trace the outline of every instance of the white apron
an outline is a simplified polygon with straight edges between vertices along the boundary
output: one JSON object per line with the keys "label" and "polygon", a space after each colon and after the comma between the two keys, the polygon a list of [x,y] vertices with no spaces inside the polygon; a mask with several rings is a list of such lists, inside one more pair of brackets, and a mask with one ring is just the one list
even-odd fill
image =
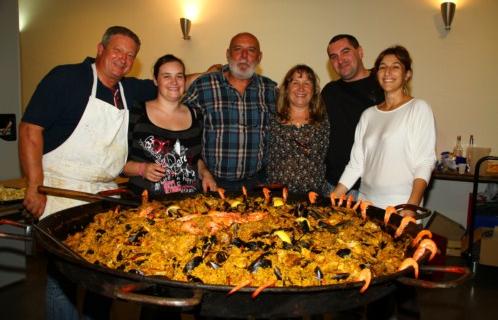
{"label": "white apron", "polygon": [[[128,124],[129,114],[121,83],[118,84],[124,108],[120,110],[113,105],[96,98],[97,84],[98,80],[95,65],[92,63],[93,77],[92,91],[84,112],[76,128],[69,138],[58,147],[43,156],[44,185],[53,187],[62,188],[94,193],[104,190],[112,189],[117,187],[113,181],[119,174],[126,163],[128,150],[127,143]],[[82,201],[59,197],[47,196],[47,202],[42,218],[61,210],[87,203]]]}

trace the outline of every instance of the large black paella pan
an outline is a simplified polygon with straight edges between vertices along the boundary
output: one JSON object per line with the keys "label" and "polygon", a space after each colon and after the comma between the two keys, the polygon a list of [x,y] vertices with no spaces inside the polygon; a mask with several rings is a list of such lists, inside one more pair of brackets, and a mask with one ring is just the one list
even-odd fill
{"label": "large black paella pan", "polygon": [[[64,275],[73,281],[81,284],[89,290],[99,293],[108,297],[172,307],[178,307],[180,311],[192,312],[205,316],[248,318],[253,317],[265,318],[274,317],[290,317],[326,313],[353,308],[378,299],[395,290],[398,282],[434,288],[455,286],[469,276],[469,269],[453,267],[420,267],[424,269],[435,269],[463,274],[458,280],[442,283],[432,283],[413,279],[413,271],[409,269],[373,279],[367,291],[360,293],[363,282],[355,282],[329,285],[302,287],[269,287],[255,299],[251,296],[255,289],[250,287],[243,288],[229,297],[227,293],[232,287],[221,285],[210,285],[191,282],[172,281],[162,278],[142,276],[138,274],[124,272],[89,263],[69,251],[62,243],[67,236],[81,230],[91,222],[97,213],[109,210],[116,206],[105,201],[101,201],[58,212],[40,221],[37,225],[36,237],[40,244],[55,256],[57,266]],[[367,210],[368,219],[383,221],[385,211],[370,205]],[[414,238],[420,232],[421,226],[409,224],[405,231]],[[389,221],[391,225],[390,230],[394,233],[402,218],[394,214]],[[302,197],[293,195],[289,201],[305,201]],[[186,197],[174,195],[166,200],[172,200]],[[328,203],[328,199],[322,199],[324,203]],[[413,252],[406,252],[409,257]]]}

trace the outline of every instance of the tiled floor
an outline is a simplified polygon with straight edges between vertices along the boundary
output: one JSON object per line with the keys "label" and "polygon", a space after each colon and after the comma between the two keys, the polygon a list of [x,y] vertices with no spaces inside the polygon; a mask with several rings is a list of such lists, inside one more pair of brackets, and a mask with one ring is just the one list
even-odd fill
{"label": "tiled floor", "polygon": [[[479,266],[474,277],[461,286],[451,289],[418,289],[418,294],[421,312],[423,320],[444,320],[449,319],[453,320],[466,319],[498,319],[498,268],[492,267]],[[46,263],[44,255],[39,253],[34,257],[27,257],[27,279],[17,283],[0,289],[0,319],[22,319],[27,320],[44,319],[44,302],[45,268]],[[111,319],[128,320],[138,319],[139,309],[137,305],[121,303],[116,303],[113,307]],[[462,264],[464,260],[457,258],[448,258],[447,262],[453,264]],[[189,315],[182,318],[193,318]]]}

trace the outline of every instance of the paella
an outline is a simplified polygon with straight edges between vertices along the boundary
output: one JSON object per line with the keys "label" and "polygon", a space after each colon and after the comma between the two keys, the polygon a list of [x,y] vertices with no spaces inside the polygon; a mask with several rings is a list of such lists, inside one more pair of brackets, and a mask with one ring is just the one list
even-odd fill
{"label": "paella", "polygon": [[[429,250],[432,257],[436,250],[429,231],[423,230],[414,238],[403,233],[403,227],[415,221],[411,218],[404,218],[395,233],[386,231],[390,216],[396,212],[393,208],[387,208],[384,222],[367,219],[366,210],[371,203],[364,201],[353,202],[351,198],[337,198],[331,193],[329,205],[317,204],[315,193],[310,193],[308,201],[288,201],[286,189],[279,195],[272,196],[267,188],[263,195],[248,196],[245,189],[240,196],[226,197],[221,189],[219,195],[202,194],[175,201],[148,201],[146,193],[139,208],[112,210],[96,214],[93,221],[82,230],[71,235],[63,242],[88,262],[109,268],[142,275],[160,277],[171,280],[233,286],[232,293],[245,286],[257,287],[254,297],[269,286],[295,287],[329,285],[347,282],[364,281],[363,292],[372,278],[391,274],[411,266],[417,274],[417,261]],[[413,257],[407,257],[407,253],[413,253]]]}

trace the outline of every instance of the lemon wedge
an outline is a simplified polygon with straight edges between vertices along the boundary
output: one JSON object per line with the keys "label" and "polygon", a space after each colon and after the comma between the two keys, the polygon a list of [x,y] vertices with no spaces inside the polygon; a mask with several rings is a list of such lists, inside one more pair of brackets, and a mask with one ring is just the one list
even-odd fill
{"label": "lemon wedge", "polygon": [[274,197],[273,200],[273,206],[275,207],[279,207],[284,205],[284,202],[282,198],[278,197]]}
{"label": "lemon wedge", "polygon": [[166,210],[166,212],[169,214],[171,210],[173,214],[174,211],[176,211],[181,208],[177,205],[173,205],[169,206]]}
{"label": "lemon wedge", "polygon": [[292,244],[292,242],[290,238],[286,232],[282,230],[278,230],[274,232],[275,235],[279,237],[282,241],[287,243]]}
{"label": "lemon wedge", "polygon": [[233,201],[232,201],[230,205],[231,207],[232,208],[236,208],[239,204],[243,203],[239,200],[235,200]]}

